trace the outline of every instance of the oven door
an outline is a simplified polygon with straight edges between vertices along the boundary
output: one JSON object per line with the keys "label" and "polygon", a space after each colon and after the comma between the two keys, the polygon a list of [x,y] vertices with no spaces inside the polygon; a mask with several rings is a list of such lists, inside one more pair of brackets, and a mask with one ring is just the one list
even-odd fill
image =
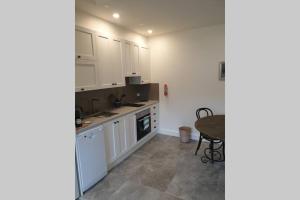
{"label": "oven door", "polygon": [[138,141],[148,134],[149,133],[151,132],[151,118],[150,114],[148,114],[138,119],[137,120],[137,141]]}

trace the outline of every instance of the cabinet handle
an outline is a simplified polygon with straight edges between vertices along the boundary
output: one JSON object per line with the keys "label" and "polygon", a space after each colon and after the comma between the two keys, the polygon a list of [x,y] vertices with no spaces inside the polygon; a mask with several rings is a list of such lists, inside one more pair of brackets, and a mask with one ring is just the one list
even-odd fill
{"label": "cabinet handle", "polygon": [[153,127],[156,128],[156,126]]}
{"label": "cabinet handle", "polygon": [[80,57],[82,56],[77,56],[78,59],[82,58]]}
{"label": "cabinet handle", "polygon": [[156,113],[153,113],[153,115],[156,115]]}
{"label": "cabinet handle", "polygon": [[134,73],[136,72],[132,73],[133,75],[137,73]]}
{"label": "cabinet handle", "polygon": [[117,85],[117,83],[112,83],[112,85]]}
{"label": "cabinet handle", "polygon": [[83,91],[86,89],[82,88],[79,90]]}
{"label": "cabinet handle", "polygon": [[154,105],[153,109],[157,108],[155,107]]}
{"label": "cabinet handle", "polygon": [[156,120],[153,121],[156,122]]}

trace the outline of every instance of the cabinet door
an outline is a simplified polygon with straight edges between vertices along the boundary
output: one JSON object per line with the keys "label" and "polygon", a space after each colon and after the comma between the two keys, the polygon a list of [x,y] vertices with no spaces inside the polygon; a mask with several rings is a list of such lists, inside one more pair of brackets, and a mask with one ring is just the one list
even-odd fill
{"label": "cabinet door", "polygon": [[115,120],[113,123],[113,129],[114,145],[116,159],[120,154],[121,152],[120,143],[120,138],[119,131],[118,120]]}
{"label": "cabinet door", "polygon": [[95,60],[95,43],[94,38],[95,36],[93,32],[86,29],[80,28],[76,28],[75,33],[75,45],[76,59],[77,61],[84,60]]}
{"label": "cabinet door", "polygon": [[126,149],[129,149],[135,145],[137,141],[136,132],[136,118],[135,114],[130,114],[125,117],[125,135],[126,145]]}
{"label": "cabinet door", "polygon": [[125,133],[126,135],[125,124],[125,118],[121,118],[120,121],[119,119],[117,124],[118,126],[119,143],[120,151],[120,155],[122,155],[127,149],[126,142],[126,138]]}
{"label": "cabinet door", "polygon": [[136,75],[140,75],[141,72],[139,64],[140,64],[139,55],[140,57],[139,53],[140,54],[139,50],[139,46],[135,44],[133,44],[131,48],[132,50],[132,72],[138,74]]}
{"label": "cabinet door", "polygon": [[140,61],[141,73],[142,83],[150,83],[150,56],[149,49],[144,47],[141,47],[140,50]]}
{"label": "cabinet door", "polygon": [[122,52],[123,60],[125,75],[126,76],[132,76],[132,54],[131,43],[128,41],[124,41],[123,44]]}
{"label": "cabinet door", "polygon": [[100,88],[107,88],[111,87],[114,80],[114,72],[113,68],[110,64],[110,55],[109,57],[110,51],[109,52],[110,44],[110,39],[106,37],[97,35],[96,39],[97,53],[97,65],[99,68],[99,72],[98,76],[99,80]]}
{"label": "cabinet door", "polygon": [[97,79],[97,68],[96,64],[92,61],[86,61],[84,62],[79,62],[75,64],[75,91],[83,91],[88,90],[97,89],[97,84],[98,86]]}
{"label": "cabinet door", "polygon": [[116,158],[115,144],[114,131],[114,126],[113,122],[110,122],[104,125],[104,136],[105,146],[106,158],[107,164],[111,164]]}
{"label": "cabinet door", "polygon": [[124,86],[125,84],[125,79],[123,67],[122,56],[122,50],[121,41],[116,39],[112,39],[111,41],[110,39],[110,45],[109,49],[110,55],[110,67],[112,68],[113,74],[113,83],[112,81],[113,86]]}
{"label": "cabinet door", "polygon": [[157,131],[159,126],[159,104],[154,104],[156,105],[151,106],[151,121],[152,119],[151,127],[151,131]]}

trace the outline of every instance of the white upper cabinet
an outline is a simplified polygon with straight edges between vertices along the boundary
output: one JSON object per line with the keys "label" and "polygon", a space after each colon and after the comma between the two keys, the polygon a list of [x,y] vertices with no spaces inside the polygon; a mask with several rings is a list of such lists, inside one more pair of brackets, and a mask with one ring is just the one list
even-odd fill
{"label": "white upper cabinet", "polygon": [[140,50],[140,56],[139,58],[141,71],[141,75],[142,83],[149,83],[151,82],[150,71],[150,53],[149,49],[145,47],[141,47]]}
{"label": "white upper cabinet", "polygon": [[125,82],[124,69],[122,59],[122,44],[120,40],[116,39],[111,39],[110,42],[109,52],[110,56],[110,66],[113,70],[113,77],[112,82],[113,86],[125,86]]}
{"label": "white upper cabinet", "polygon": [[85,28],[80,27],[76,27],[75,32],[76,59],[75,66],[76,70],[75,90],[78,91],[92,90],[125,86],[125,76],[141,76],[142,83],[150,83],[150,57],[149,48],[141,47],[134,42],[121,40],[114,37],[108,37]]}
{"label": "white upper cabinet", "polygon": [[125,85],[125,79],[122,58],[122,45],[120,40],[106,37],[99,35],[98,34],[96,38],[97,56],[97,65],[99,68],[99,78],[100,88],[109,88],[123,86]]}
{"label": "white upper cabinet", "polygon": [[98,78],[97,80],[98,69],[96,65],[93,61],[86,61],[84,62],[77,62],[75,65],[75,91],[77,92],[79,91],[94,90],[98,88]]}
{"label": "white upper cabinet", "polygon": [[140,62],[140,49],[138,45],[133,43],[131,50],[132,48],[132,71],[138,75],[141,75]]}
{"label": "white upper cabinet", "polygon": [[123,56],[123,62],[124,66],[125,76],[131,76],[132,74],[132,55],[131,46],[131,42],[127,41],[123,41],[123,50],[122,48],[123,54],[122,52]]}
{"label": "white upper cabinet", "polygon": [[95,36],[94,32],[91,31],[86,29],[77,27],[75,31],[75,47],[76,61],[95,60]]}
{"label": "white upper cabinet", "polygon": [[139,64],[139,46],[129,41],[124,41],[123,44],[123,50],[122,48],[123,56],[123,61],[125,72],[125,76],[129,76],[128,77],[132,76],[136,76],[140,75]]}
{"label": "white upper cabinet", "polygon": [[96,37],[96,42],[97,52],[96,56],[97,60],[96,61],[98,69],[99,67],[98,74],[99,84],[99,88],[106,88],[111,87],[114,74],[114,70],[113,69],[110,65],[109,60],[109,48],[110,38],[98,35]]}

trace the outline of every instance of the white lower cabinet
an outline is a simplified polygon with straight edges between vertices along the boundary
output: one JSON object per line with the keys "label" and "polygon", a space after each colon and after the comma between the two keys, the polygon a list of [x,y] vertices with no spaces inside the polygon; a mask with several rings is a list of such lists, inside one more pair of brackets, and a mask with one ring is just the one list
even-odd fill
{"label": "white lower cabinet", "polygon": [[[115,119],[104,124],[104,136],[106,155],[106,160],[109,169],[125,157],[131,153],[129,152],[137,146],[137,140],[136,117],[136,113],[132,113],[116,119]],[[158,128],[158,103],[150,107],[146,107],[145,109],[151,108],[151,112],[152,122],[152,128],[151,132],[155,132]]]}
{"label": "white lower cabinet", "polygon": [[136,143],[135,122],[135,115],[131,114],[125,116],[106,123],[104,126],[105,147],[106,151],[106,159],[109,166],[111,164],[122,155],[131,147]]}
{"label": "white lower cabinet", "polygon": [[136,118],[135,114],[130,114],[125,117],[125,132],[126,148],[127,150],[134,146],[137,142],[136,129]]}
{"label": "white lower cabinet", "polygon": [[105,144],[106,158],[107,164],[109,164],[113,162],[116,158],[115,144],[114,133],[114,127],[112,122],[107,122],[109,123],[104,124],[104,140]]}
{"label": "white lower cabinet", "polygon": [[159,104],[154,104],[156,105],[151,106],[151,131],[156,131],[158,130],[159,122],[159,115],[158,117],[159,111]]}

